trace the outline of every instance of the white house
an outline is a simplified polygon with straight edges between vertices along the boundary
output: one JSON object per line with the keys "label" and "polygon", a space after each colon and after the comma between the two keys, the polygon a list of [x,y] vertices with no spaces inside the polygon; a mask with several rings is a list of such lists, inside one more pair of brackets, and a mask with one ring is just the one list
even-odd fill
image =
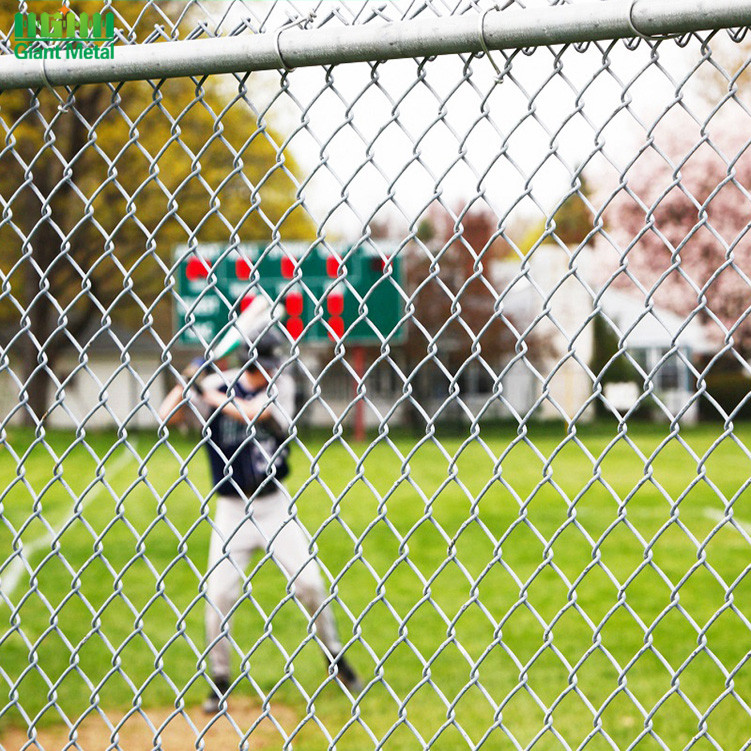
{"label": "white house", "polygon": [[[505,310],[518,324],[538,336],[529,343],[538,353],[532,352],[528,362],[519,361],[512,365],[504,381],[506,397],[522,413],[538,406],[542,418],[587,419],[593,415],[592,405],[594,389],[593,375],[589,367],[594,349],[592,318],[596,306],[609,322],[633,359],[652,380],[655,395],[668,411],[656,410],[655,417],[681,414],[682,421],[690,422],[698,418],[698,404],[689,402],[696,389],[692,382],[691,364],[696,355],[715,352],[716,348],[697,319],[687,320],[640,297],[609,287],[598,287],[597,257],[588,249],[575,253],[555,245],[537,247],[524,262],[514,261],[496,264],[493,277],[504,294]],[[627,411],[643,392],[631,385],[608,384],[605,396],[617,410]]]}
{"label": "white house", "polygon": [[[696,390],[691,367],[696,355],[712,354],[717,348],[707,335],[704,328],[697,319],[687,319],[658,306],[648,305],[646,301],[625,292],[607,288],[599,299],[604,315],[612,322],[628,352],[652,382],[655,395],[673,417],[681,413],[684,422],[692,422],[698,420],[698,402],[690,400]],[[623,411],[632,407],[639,395],[638,389],[617,388],[619,384],[611,384],[605,390],[605,396],[615,408]]]}

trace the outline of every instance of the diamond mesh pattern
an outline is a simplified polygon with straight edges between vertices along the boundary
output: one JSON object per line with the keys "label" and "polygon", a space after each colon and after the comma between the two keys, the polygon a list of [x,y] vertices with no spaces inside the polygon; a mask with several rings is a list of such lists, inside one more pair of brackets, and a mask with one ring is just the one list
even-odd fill
{"label": "diamond mesh pattern", "polygon": [[[465,55],[226,76],[0,93],[0,431],[0,533],[6,553],[0,556],[0,748],[24,748],[748,748],[751,682],[748,664],[749,442],[750,309],[748,42],[744,28],[658,40],[637,39],[491,53],[502,76],[485,56]],[[246,290],[275,305],[298,393],[287,439],[293,471],[285,483],[324,576],[342,640],[366,686],[358,698],[341,692],[316,653],[322,639],[268,551],[253,560],[232,613],[233,691],[217,719],[195,710],[210,684],[201,618],[207,598],[206,550],[215,501],[203,453],[213,439],[206,415],[190,401],[189,360],[209,353],[237,320],[243,296],[226,291],[217,268],[247,262]],[[483,12],[491,4],[474,2],[278,2],[112,3],[118,45],[156,43],[276,31],[289,23],[347,27]],[[165,425],[158,406],[177,382],[192,425],[182,430]],[[193,258],[205,265],[198,294],[186,297],[180,278]],[[285,257],[293,260],[274,288],[264,284],[260,269]],[[323,283],[305,266],[319,252],[338,260]],[[357,286],[350,269],[364,255],[377,273],[369,287]],[[300,295],[306,312],[298,329],[287,325],[290,294]],[[5,11],[0,49],[12,55],[12,14]],[[221,325],[211,332],[199,326],[206,308],[220,310]],[[330,300],[338,293],[350,301],[341,329]],[[378,325],[387,293],[393,323]]]}

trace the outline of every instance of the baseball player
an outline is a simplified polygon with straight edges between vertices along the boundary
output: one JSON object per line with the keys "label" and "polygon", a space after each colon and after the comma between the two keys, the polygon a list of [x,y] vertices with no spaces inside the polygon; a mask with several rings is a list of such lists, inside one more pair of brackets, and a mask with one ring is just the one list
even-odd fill
{"label": "baseball player", "polygon": [[[243,368],[214,373],[196,381],[195,368],[182,375],[192,383],[187,395],[203,420],[210,437],[206,444],[217,503],[209,550],[205,627],[212,687],[202,709],[208,713],[218,713],[231,685],[229,630],[229,617],[238,600],[243,574],[254,551],[267,551],[292,584],[294,595],[315,618],[315,628],[330,664],[330,670],[354,696],[361,691],[362,685],[351,665],[344,659],[330,604],[322,608],[326,595],[318,564],[311,556],[308,537],[298,522],[291,499],[281,482],[288,472],[286,439],[294,404],[294,382],[289,374],[277,372],[281,364],[281,339],[271,329],[257,341],[253,350],[245,349]],[[183,385],[177,385],[169,393],[159,409],[159,417],[169,425],[184,417],[186,402]]]}

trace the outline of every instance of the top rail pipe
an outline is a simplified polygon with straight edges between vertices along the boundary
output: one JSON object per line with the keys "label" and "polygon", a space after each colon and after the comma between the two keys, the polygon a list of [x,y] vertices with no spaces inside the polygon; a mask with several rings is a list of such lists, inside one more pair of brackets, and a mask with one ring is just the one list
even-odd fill
{"label": "top rail pipe", "polygon": [[[460,16],[329,29],[302,30],[294,28],[262,34],[115,47],[114,59],[20,59],[13,54],[0,55],[0,90],[146,79],[155,79],[324,65],[482,51],[479,14],[465,14]],[[631,0],[613,0],[533,9],[511,9],[487,12],[483,23],[486,47],[497,50],[633,37],[638,33],[649,36],[751,25],[751,0],[639,0],[632,6]]]}

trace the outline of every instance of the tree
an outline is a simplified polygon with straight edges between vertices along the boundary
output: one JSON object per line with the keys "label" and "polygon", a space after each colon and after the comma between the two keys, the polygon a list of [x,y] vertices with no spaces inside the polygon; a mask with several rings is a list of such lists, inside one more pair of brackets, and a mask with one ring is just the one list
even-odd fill
{"label": "tree", "polygon": [[591,191],[588,181],[582,175],[580,188],[561,200],[551,219],[542,220],[528,227],[521,240],[519,247],[520,251],[526,255],[542,237],[554,235],[562,243],[570,247],[576,248],[586,240],[593,228],[593,213],[588,204]]}
{"label": "tree", "polygon": [[[751,206],[751,156],[745,136],[751,119],[744,109],[729,101],[703,128],[688,128],[669,119],[655,138],[655,147],[646,151],[627,171],[625,185],[610,202],[604,215],[608,230],[622,256],[616,278],[614,284],[645,296],[638,286],[643,287],[652,302],[685,317],[692,316],[704,324],[707,335],[718,340],[730,336],[738,352],[747,358],[751,353],[751,323],[749,303],[749,278],[751,274],[751,242],[748,217]],[[603,261],[614,256],[611,248],[601,248],[600,257]]]}
{"label": "tree", "polygon": [[[291,155],[278,146],[284,139],[254,112],[245,82],[232,88],[215,78],[198,83],[190,79],[78,87],[71,101],[61,106],[56,94],[48,90],[0,93],[0,126],[5,134],[5,148],[0,151],[0,245],[3,249],[0,271],[4,282],[0,296],[0,318],[19,334],[13,344],[23,361],[22,376],[28,396],[27,422],[34,424],[48,408],[52,373],[62,353],[73,346],[87,329],[106,327],[113,321],[148,330],[146,336],[169,335],[171,303],[164,290],[176,244],[188,242],[233,242],[313,238],[315,228],[297,199],[297,166]],[[127,27],[144,9],[120,3],[115,26]],[[100,3],[77,3],[76,13],[101,11]],[[11,9],[0,11],[2,28],[11,27]]]}
{"label": "tree", "polygon": [[405,256],[406,286],[414,312],[408,323],[405,350],[410,371],[419,371],[413,382],[417,402],[424,402],[431,389],[438,389],[442,376],[432,367],[437,357],[452,379],[460,379],[469,362],[482,360],[493,373],[497,373],[503,357],[515,348],[516,340],[498,305],[498,294],[490,273],[493,263],[506,257],[511,247],[499,234],[497,216],[488,207],[475,207],[457,211],[457,219],[439,203],[433,203],[418,223],[418,241],[411,246]]}

